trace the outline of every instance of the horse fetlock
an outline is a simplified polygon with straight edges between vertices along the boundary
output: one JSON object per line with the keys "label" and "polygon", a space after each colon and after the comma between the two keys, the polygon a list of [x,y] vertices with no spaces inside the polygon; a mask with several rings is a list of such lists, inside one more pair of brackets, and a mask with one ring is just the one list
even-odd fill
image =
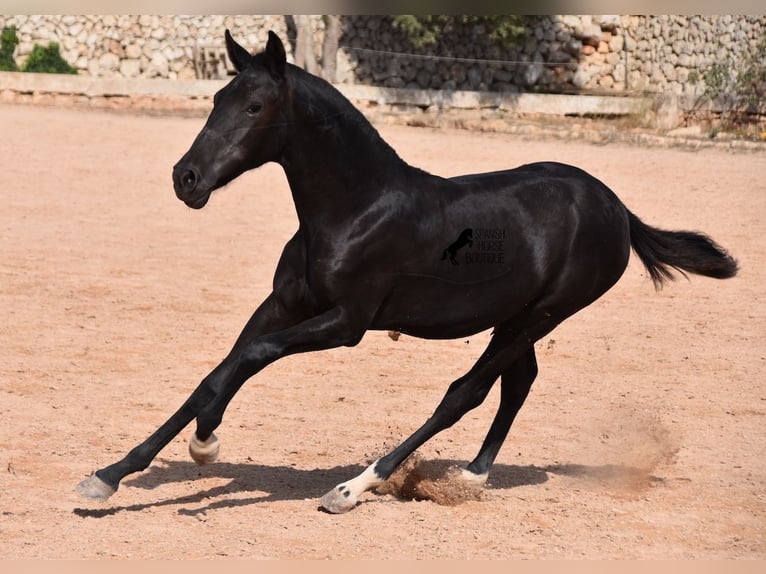
{"label": "horse fetlock", "polygon": [[89,499],[102,501],[106,500],[115,493],[117,489],[108,484],[101,479],[94,473],[82,481],[77,486],[77,490],[79,494]]}
{"label": "horse fetlock", "polygon": [[463,481],[471,485],[474,485],[478,487],[482,487],[486,484],[488,477],[488,473],[477,474],[465,468],[461,470],[460,474]]}
{"label": "horse fetlock", "polygon": [[193,460],[199,465],[205,465],[210,464],[216,461],[220,452],[220,442],[213,432],[206,441],[200,441],[195,432],[192,436],[189,442],[189,453]]}

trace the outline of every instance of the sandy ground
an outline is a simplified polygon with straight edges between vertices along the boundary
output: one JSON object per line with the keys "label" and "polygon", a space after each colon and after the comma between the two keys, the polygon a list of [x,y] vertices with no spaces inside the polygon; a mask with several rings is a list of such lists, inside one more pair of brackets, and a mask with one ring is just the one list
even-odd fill
{"label": "sandy ground", "polygon": [[[274,165],[250,173],[215,194],[205,210],[193,212],[174,197],[169,172],[204,122],[199,118],[161,117],[8,105],[0,106],[0,309],[0,415],[4,429],[0,462],[0,545],[4,558],[613,558],[766,558],[766,374],[765,323],[766,153],[651,149],[614,143],[602,146],[501,135],[382,126],[383,135],[409,162],[441,175],[493,170],[545,158],[576,164],[604,180],[644,220],[659,227],[702,229],[731,250],[741,263],[741,274],[733,280],[681,279],[658,294],[634,257],[621,281],[605,296],[538,343],[540,375],[480,498],[453,505],[442,504],[437,480],[435,500],[406,500],[392,494],[367,493],[352,513],[336,516],[317,511],[319,496],[403,439],[429,416],[449,383],[468,369],[488,339],[487,332],[465,340],[434,342],[370,331],[358,347],[287,358],[266,369],[246,385],[233,402],[218,433],[223,445],[219,463],[198,468],[187,455],[188,429],[173,441],[146,472],[129,477],[106,504],[80,499],[74,486],[94,470],[118,459],[165,420],[226,352],[257,303],[266,295],[282,244],[297,228],[284,174]],[[444,474],[449,466],[471,461],[490,423],[499,397],[495,389],[484,404],[422,448],[420,474]]]}

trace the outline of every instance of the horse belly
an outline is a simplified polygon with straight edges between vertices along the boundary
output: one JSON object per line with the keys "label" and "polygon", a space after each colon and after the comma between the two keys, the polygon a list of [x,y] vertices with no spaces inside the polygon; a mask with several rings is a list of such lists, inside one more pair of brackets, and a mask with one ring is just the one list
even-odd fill
{"label": "horse belly", "polygon": [[416,277],[402,278],[381,307],[370,329],[379,330],[393,330],[417,337],[429,339],[451,339],[469,336],[488,329],[512,317],[523,309],[530,296],[508,275],[487,283],[470,285],[455,285],[434,278]]}

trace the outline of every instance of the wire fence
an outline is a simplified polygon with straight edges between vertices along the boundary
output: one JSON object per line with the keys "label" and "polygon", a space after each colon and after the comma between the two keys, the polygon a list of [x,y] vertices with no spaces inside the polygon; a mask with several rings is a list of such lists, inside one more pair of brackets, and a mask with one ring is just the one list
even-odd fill
{"label": "wire fence", "polygon": [[550,66],[562,66],[563,62],[552,62],[524,60],[490,59],[470,58],[422,54],[365,48],[360,48],[347,45],[339,45],[340,49],[366,54],[385,56],[392,56],[398,58],[403,58],[463,63],[489,65],[525,65],[535,63]]}

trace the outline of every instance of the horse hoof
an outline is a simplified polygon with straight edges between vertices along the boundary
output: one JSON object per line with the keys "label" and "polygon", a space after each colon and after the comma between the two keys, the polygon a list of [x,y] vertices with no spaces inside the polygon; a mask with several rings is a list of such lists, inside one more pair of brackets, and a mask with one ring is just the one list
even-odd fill
{"label": "horse hoof", "polygon": [[103,501],[107,499],[116,492],[116,488],[113,488],[98,477],[94,473],[79,483],[76,490],[84,497],[89,499]]}
{"label": "horse hoof", "polygon": [[208,439],[204,441],[200,441],[194,433],[189,443],[189,453],[193,460],[199,465],[205,465],[210,464],[216,461],[219,455],[220,449],[220,445],[219,441],[213,432]]}
{"label": "horse hoof", "polygon": [[357,501],[356,497],[352,496],[350,490],[341,484],[325,494],[320,500],[321,507],[328,512],[335,514],[340,514],[348,512],[356,506]]}

